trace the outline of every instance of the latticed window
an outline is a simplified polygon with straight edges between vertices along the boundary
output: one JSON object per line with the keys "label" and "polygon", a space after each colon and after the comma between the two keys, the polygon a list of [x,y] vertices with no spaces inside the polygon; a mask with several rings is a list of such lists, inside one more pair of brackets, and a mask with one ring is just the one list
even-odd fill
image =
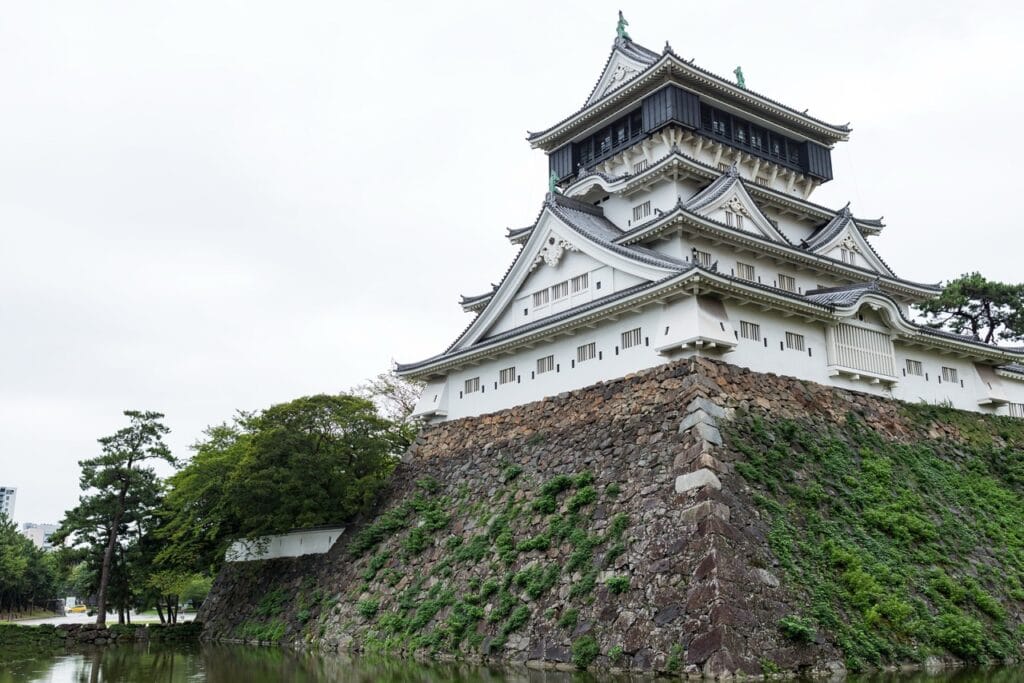
{"label": "latticed window", "polygon": [[754,266],[752,265],[741,262],[737,262],[736,269],[736,276],[745,280],[754,281],[756,278],[756,271]]}
{"label": "latticed window", "polygon": [[906,359],[906,369],[907,375],[919,376],[923,376],[923,366],[921,361],[910,359]]}
{"label": "latticed window", "polygon": [[464,387],[464,392],[468,394],[473,393],[480,391],[480,377],[475,377],[470,379],[465,380]]}
{"label": "latticed window", "polygon": [[830,364],[846,368],[888,377],[895,377],[895,363],[891,338],[885,333],[845,323],[840,323],[830,330]]}
{"label": "latticed window", "polygon": [[958,382],[958,374],[957,369],[943,366],[941,370],[941,374],[943,382],[950,382],[954,383]]}
{"label": "latticed window", "polygon": [[571,279],[571,289],[573,294],[576,294],[586,290],[589,285],[589,278],[587,273],[577,276]]}
{"label": "latticed window", "polygon": [[760,325],[758,324],[740,320],[740,336],[745,339],[756,341],[760,341],[761,339]]}
{"label": "latticed window", "polygon": [[638,327],[622,333],[621,336],[621,347],[624,349],[640,345],[642,340],[642,336],[641,328]]}
{"label": "latticed window", "polygon": [[778,287],[783,290],[790,292],[796,292],[797,288],[796,285],[796,281],[794,277],[780,273],[778,277]]}
{"label": "latticed window", "polygon": [[710,268],[712,264],[712,255],[711,253],[694,249],[692,253],[693,253],[694,260],[698,265],[706,268]]}
{"label": "latticed window", "polygon": [[533,305],[535,308],[538,307],[543,306],[548,304],[550,300],[550,294],[548,289],[544,289],[533,294]]}
{"label": "latticed window", "polygon": [[537,366],[536,373],[540,374],[553,371],[555,367],[554,358],[553,354],[537,359]]}
{"label": "latticed window", "polygon": [[1024,418],[1024,403],[1011,403],[1008,405],[1009,409],[1009,416],[1017,418]]}
{"label": "latticed window", "polygon": [[551,286],[551,298],[555,301],[559,300],[568,296],[569,290],[569,281],[564,281]]}
{"label": "latticed window", "polygon": [[516,378],[516,368],[514,366],[500,370],[499,375],[499,384],[506,384],[515,382]]}
{"label": "latticed window", "polygon": [[633,174],[638,174],[646,170],[649,166],[648,161],[645,159],[633,164]]}
{"label": "latticed window", "polygon": [[799,351],[805,351],[805,340],[803,335],[791,332],[785,332],[785,344],[787,348]]}
{"label": "latticed window", "polygon": [[857,265],[857,257],[856,253],[852,250],[844,248],[841,248],[841,256],[843,263],[851,265]]}
{"label": "latticed window", "polygon": [[592,342],[587,344],[579,346],[577,349],[577,362],[580,363],[590,360],[596,357],[596,342]]}
{"label": "latticed window", "polygon": [[651,215],[651,202],[648,200],[634,207],[633,208],[633,220],[638,221]]}

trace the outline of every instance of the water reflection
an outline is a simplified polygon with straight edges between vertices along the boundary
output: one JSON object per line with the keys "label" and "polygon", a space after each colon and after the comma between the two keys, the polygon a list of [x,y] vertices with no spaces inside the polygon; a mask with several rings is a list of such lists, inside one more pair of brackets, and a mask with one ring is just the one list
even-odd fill
{"label": "water reflection", "polygon": [[[241,681],[248,683],[321,683],[337,681],[356,683],[588,683],[598,681],[619,683],[652,679],[637,677],[594,677],[587,674],[539,671],[522,668],[509,669],[453,663],[420,664],[393,658],[350,658],[312,653],[297,653],[286,649],[204,644],[191,646],[132,645],[107,647],[76,654],[27,654],[0,650],[0,683],[234,683]],[[852,683],[1013,683],[1024,680],[1024,669],[1002,669],[956,671],[933,675],[919,673],[871,675],[850,679]]]}

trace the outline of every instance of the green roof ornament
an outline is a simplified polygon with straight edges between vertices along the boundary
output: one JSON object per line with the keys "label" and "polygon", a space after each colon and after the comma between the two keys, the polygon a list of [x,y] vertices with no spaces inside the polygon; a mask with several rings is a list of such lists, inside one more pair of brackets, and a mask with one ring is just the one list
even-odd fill
{"label": "green roof ornament", "polygon": [[618,38],[626,40],[632,40],[626,30],[626,26],[630,23],[625,19],[621,10],[618,11],[618,21],[616,31]]}
{"label": "green roof ornament", "polygon": [[553,169],[550,175],[548,184],[549,186],[549,193],[552,194],[558,193],[557,184],[560,179],[557,173]]}
{"label": "green roof ornament", "polygon": [[737,66],[733,73],[735,74],[737,82],[738,87],[742,89],[746,89],[745,79],[743,73],[741,66]]}

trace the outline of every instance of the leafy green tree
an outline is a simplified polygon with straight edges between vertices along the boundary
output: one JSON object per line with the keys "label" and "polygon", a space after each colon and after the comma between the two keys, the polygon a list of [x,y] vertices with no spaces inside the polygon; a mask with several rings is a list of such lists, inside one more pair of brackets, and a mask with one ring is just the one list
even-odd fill
{"label": "leafy green tree", "polygon": [[367,509],[374,501],[411,437],[402,426],[380,416],[373,401],[345,394],[307,396],[252,414],[239,414],[232,423],[208,428],[204,439],[193,446],[195,457],[170,479],[163,514],[164,523],[159,533],[167,542],[156,560],[161,568],[205,574],[215,572],[231,539],[277,533],[300,527],[342,523]]}
{"label": "leafy green tree", "polygon": [[34,545],[31,540],[21,534],[13,522],[0,513],[0,612],[10,613],[32,609],[37,606],[42,606],[57,597],[57,573],[55,561],[45,552]]}
{"label": "leafy green tree", "polygon": [[131,597],[129,563],[129,546],[143,536],[160,499],[160,481],[148,463],[161,461],[174,465],[175,461],[162,438],[169,431],[160,421],[164,415],[154,412],[124,411],[130,424],[110,436],[99,439],[101,456],[80,461],[81,469],[80,486],[86,494],[80,497],[78,506],[66,513],[56,534],[55,543],[74,533],[77,540],[94,549],[102,548],[99,564],[97,594],[97,625],[104,625],[113,587],[122,618]]}
{"label": "leafy green tree", "polygon": [[971,336],[986,343],[1017,342],[1024,340],[1024,284],[1009,284],[987,280],[979,273],[973,272],[948,282],[939,297],[920,304],[919,308],[924,315],[929,326]]}

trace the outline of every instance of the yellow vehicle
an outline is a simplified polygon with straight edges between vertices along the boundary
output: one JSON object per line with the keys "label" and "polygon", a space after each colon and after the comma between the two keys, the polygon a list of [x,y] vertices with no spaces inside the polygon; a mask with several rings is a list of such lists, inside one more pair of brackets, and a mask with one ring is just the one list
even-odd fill
{"label": "yellow vehicle", "polygon": [[70,613],[83,613],[87,611],[87,606],[80,604],[72,607],[67,611]]}

